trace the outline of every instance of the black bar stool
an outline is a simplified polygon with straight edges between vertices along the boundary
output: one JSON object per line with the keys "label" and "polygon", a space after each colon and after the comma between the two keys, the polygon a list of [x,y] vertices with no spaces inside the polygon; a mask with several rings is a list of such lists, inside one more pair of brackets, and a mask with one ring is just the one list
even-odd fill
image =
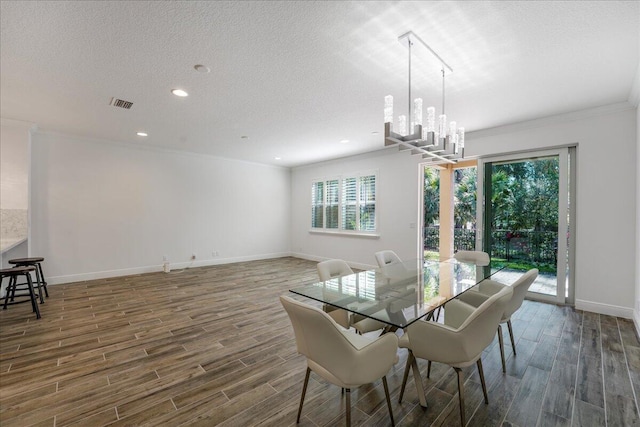
{"label": "black bar stool", "polygon": [[37,267],[35,271],[38,289],[38,293],[40,298],[40,302],[44,304],[44,299],[43,295],[42,288],[44,288],[44,294],[48,298],[49,296],[46,281],[42,270],[41,263],[44,261],[44,257],[30,257],[26,258],[22,258],[12,259],[7,262],[17,267],[21,267],[32,266]]}
{"label": "black bar stool", "polygon": [[[36,299],[38,295],[35,292],[31,278],[31,272],[37,271],[37,267],[30,265],[32,266],[24,266],[5,269],[0,269],[0,286],[5,278],[9,278],[9,283],[5,291],[5,297],[3,309],[6,309],[8,305],[26,302],[30,300],[32,305],[33,310],[39,320],[41,317]],[[16,295],[16,290],[25,290],[20,286],[24,286],[25,284],[28,294],[20,294]],[[29,300],[15,301],[15,297],[21,297],[29,295]],[[18,284],[18,277],[23,275],[26,279],[25,283]],[[8,302],[10,298],[12,302]]]}

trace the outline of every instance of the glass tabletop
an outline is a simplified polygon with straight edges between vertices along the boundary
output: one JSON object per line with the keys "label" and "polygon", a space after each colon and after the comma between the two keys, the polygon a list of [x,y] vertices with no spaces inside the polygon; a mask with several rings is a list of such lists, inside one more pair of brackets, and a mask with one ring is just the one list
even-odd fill
{"label": "glass tabletop", "polygon": [[290,292],[388,324],[400,328],[404,328],[417,320],[426,316],[440,306],[468,290],[480,282],[498,272],[501,268],[486,266],[477,266],[473,263],[463,262],[452,259],[440,262],[415,260],[390,265],[377,269],[364,271],[326,281],[306,285],[290,289]]}

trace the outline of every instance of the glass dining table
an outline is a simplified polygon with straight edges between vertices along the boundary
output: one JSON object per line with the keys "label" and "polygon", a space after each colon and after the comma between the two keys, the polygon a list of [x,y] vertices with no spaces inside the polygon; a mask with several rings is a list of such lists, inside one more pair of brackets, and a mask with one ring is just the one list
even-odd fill
{"label": "glass dining table", "polygon": [[422,318],[430,318],[436,309],[444,305],[448,301],[468,291],[483,280],[492,277],[502,269],[501,267],[483,266],[451,259],[446,261],[426,260],[414,260],[388,265],[384,267],[360,272],[321,282],[313,283],[290,289],[292,293],[365,317],[371,318],[387,324],[392,328],[404,328]]}

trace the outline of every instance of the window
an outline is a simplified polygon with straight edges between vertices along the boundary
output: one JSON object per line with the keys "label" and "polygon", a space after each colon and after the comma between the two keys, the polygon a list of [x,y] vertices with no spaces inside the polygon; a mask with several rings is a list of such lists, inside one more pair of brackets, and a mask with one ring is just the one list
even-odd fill
{"label": "window", "polygon": [[312,228],[324,228],[324,182],[320,181],[321,182],[314,182],[312,185]]}
{"label": "window", "polygon": [[312,228],[339,231],[376,232],[376,174],[369,173],[337,178],[320,180],[312,182]]}

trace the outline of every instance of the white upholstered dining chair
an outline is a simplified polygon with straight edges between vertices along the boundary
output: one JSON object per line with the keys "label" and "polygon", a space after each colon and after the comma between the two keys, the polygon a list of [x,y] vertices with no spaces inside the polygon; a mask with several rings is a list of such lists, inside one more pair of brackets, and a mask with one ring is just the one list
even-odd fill
{"label": "white upholstered dining chair", "polygon": [[455,253],[454,255],[454,259],[464,262],[469,262],[473,263],[478,266],[487,266],[490,262],[490,258],[487,252],[479,251],[469,251],[463,250]]}
{"label": "white upholstered dining chair", "polygon": [[297,418],[299,423],[310,373],[312,371],[329,382],[346,390],[346,424],[350,426],[351,410],[350,393],[352,388],[371,383],[381,378],[392,426],[394,422],[386,376],[397,359],[398,337],[394,334],[385,334],[376,338],[365,337],[343,329],[326,313],[316,308],[297,301],[287,296],[281,296],[280,300],[290,318],[293,327],[298,352],[307,357],[307,367]]}
{"label": "white upholstered dining chair", "polygon": [[409,373],[412,369],[421,405],[426,407],[426,399],[416,358],[427,359],[429,363],[428,378],[432,361],[448,364],[456,370],[458,382],[461,425],[465,426],[464,395],[464,382],[462,369],[475,363],[478,369],[483,390],[485,401],[488,405],[488,398],[482,365],[481,356],[483,351],[491,342],[506,306],[512,295],[512,291],[509,287],[505,287],[499,292],[489,298],[478,307],[474,307],[462,301],[454,299],[446,304],[445,311],[445,325],[429,321],[418,321],[405,328],[405,334],[400,338],[399,347],[408,349],[409,353],[404,373],[399,399],[401,402],[404,392]]}
{"label": "white upholstered dining chair", "polygon": [[387,265],[403,262],[400,259],[397,254],[391,250],[384,250],[375,253],[375,257],[378,265],[381,268]]}
{"label": "white upholstered dining chair", "polygon": [[[353,274],[353,271],[345,261],[340,259],[328,259],[317,264],[317,270],[320,281],[327,281],[331,279],[348,275]],[[343,309],[337,308],[327,304],[323,304],[323,310],[326,312],[340,325],[348,329],[350,326],[350,317],[349,312]]]}
{"label": "white upholstered dining chair", "polygon": [[[352,326],[360,334],[381,330],[384,332],[387,330],[387,324],[374,319],[359,315],[352,315],[346,310],[334,307],[325,303],[322,308],[326,312],[340,325],[348,329]],[[353,274],[353,271],[345,261],[340,259],[328,259],[317,264],[317,269],[320,280],[325,281],[335,278]],[[381,312],[377,315],[388,318],[387,313]]]}
{"label": "white upholstered dining chair", "polygon": [[458,297],[463,301],[474,306],[479,306],[491,296],[501,291],[506,287],[511,287],[513,291],[513,296],[507,304],[503,315],[498,326],[498,334],[502,365],[503,372],[506,372],[505,355],[501,323],[507,323],[514,356],[516,355],[516,349],[511,320],[511,317],[521,306],[528,290],[537,277],[540,272],[536,269],[530,269],[509,286],[492,280],[483,280],[478,286],[478,292],[467,292]]}

